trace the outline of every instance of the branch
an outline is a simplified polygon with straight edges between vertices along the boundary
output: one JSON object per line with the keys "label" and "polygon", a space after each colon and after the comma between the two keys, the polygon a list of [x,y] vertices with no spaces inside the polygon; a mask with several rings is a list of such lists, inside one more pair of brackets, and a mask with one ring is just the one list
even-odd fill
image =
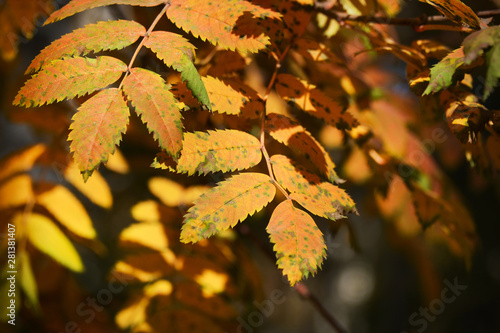
{"label": "branch", "polygon": [[[423,15],[416,18],[394,18],[382,16],[366,16],[362,15],[360,16],[350,15],[346,13],[339,12],[323,9],[325,8],[317,8],[317,11],[340,22],[349,21],[367,23],[373,23],[391,25],[399,25],[418,26],[427,24],[431,24],[439,22],[450,22],[445,16],[438,15],[434,16]],[[500,15],[500,9],[495,9],[493,10],[481,11],[477,13],[477,17],[489,17],[497,15]]]}
{"label": "branch", "polygon": [[[336,332],[341,333],[346,333],[348,332],[338,321],[325,307],[314,294],[312,294],[308,287],[299,281],[293,288],[301,297],[307,300],[330,325]],[[265,246],[259,238],[251,231],[249,227],[244,224],[238,224],[238,229],[241,234],[250,238],[274,263],[275,257],[273,252],[269,248]]]}

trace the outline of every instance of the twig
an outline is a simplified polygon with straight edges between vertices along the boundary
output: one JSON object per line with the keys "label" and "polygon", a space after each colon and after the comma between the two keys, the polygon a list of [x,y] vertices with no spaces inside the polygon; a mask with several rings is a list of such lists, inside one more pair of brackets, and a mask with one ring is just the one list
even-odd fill
{"label": "twig", "polygon": [[[341,333],[349,333],[339,322],[325,307],[318,299],[314,294],[312,294],[308,287],[302,283],[298,281],[293,288],[300,296],[308,301],[330,325],[336,332]],[[263,252],[274,262],[275,256],[273,252],[269,248],[265,246],[259,238],[251,231],[249,227],[243,224],[239,224],[238,229],[242,235],[249,237],[257,246]]]}
{"label": "twig", "polygon": [[[444,16],[439,15],[433,16],[428,16],[424,15],[414,18],[396,18],[381,16],[365,16],[363,15],[359,16],[351,15],[344,13],[328,10],[321,8],[316,8],[317,11],[340,22],[350,21],[366,23],[373,23],[391,25],[401,25],[416,26],[441,22],[445,22],[450,21]],[[493,10],[481,11],[477,13],[477,17],[489,17],[497,15],[500,15],[500,9],[495,9]]]}

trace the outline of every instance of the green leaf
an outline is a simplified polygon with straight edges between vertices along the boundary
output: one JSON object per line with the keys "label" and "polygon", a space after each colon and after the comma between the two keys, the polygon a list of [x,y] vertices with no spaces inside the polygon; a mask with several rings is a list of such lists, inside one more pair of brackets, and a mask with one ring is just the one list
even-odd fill
{"label": "green leaf", "polygon": [[23,221],[29,241],[38,249],[66,267],[76,272],[83,272],[84,268],[83,264],[78,253],[71,242],[61,230],[50,219],[43,215],[35,213],[31,213],[24,221],[25,214],[20,214],[15,217],[15,221],[16,225],[22,225]]}
{"label": "green leaf", "polygon": [[147,125],[149,130],[154,133],[154,137],[159,143],[160,147],[176,158],[182,147],[182,118],[179,104],[160,75],[154,72],[140,68],[132,68],[129,75],[123,80],[123,90],[134,107],[137,113]]}
{"label": "green leaf", "polygon": [[194,243],[210,236],[218,232],[226,230],[230,227],[234,227],[239,221],[243,221],[248,215],[253,215],[256,211],[260,211],[266,205],[273,200],[277,188],[272,184],[269,176],[261,173],[243,173],[234,176],[227,180],[221,182],[215,187],[202,194],[200,198],[196,200],[185,216],[184,222],[182,228],[180,240],[185,243],[192,242]]}
{"label": "green leaf", "polygon": [[204,105],[211,109],[210,101],[207,92],[200,76],[196,68],[193,63],[195,47],[180,35],[163,31],[154,31],[146,40],[144,46],[149,48],[168,66],[173,68],[181,73],[182,80],[186,82],[187,86],[192,92],[195,97]]}
{"label": "green leaf", "polygon": [[86,94],[105,87],[117,81],[127,69],[126,64],[116,58],[105,56],[94,58],[88,58],[78,57],[59,60],[54,60],[44,66],[42,70],[36,74],[29,80],[25,84],[20,90],[14,100],[15,105],[27,107],[38,106],[51,103],[65,99]]}
{"label": "green leaf", "polygon": [[32,71],[36,71],[45,64],[53,60],[59,59],[65,56],[86,55],[92,52],[96,53],[105,50],[114,50],[121,49],[134,43],[140,36],[145,34],[146,30],[142,25],[134,21],[122,20],[104,21],[87,25],[83,28],[77,29],[65,35],[53,42],[39,53],[32,62],[26,71],[27,74]]}
{"label": "green leaf", "polygon": [[462,47],[455,50],[449,54],[444,58],[437,64],[431,68],[430,73],[430,80],[429,84],[423,94],[424,95],[435,93],[447,88],[456,82],[456,75],[457,71],[464,63],[464,56],[463,49]]}
{"label": "green leaf", "polygon": [[99,164],[108,160],[109,155],[114,153],[116,144],[120,142],[122,133],[126,132],[129,116],[129,110],[120,89],[112,88],[101,91],[81,105],[77,112],[73,117],[73,121],[70,127],[71,131],[67,139],[71,141],[70,150],[73,154],[74,160],[83,175],[85,181],[88,179],[94,170]]}

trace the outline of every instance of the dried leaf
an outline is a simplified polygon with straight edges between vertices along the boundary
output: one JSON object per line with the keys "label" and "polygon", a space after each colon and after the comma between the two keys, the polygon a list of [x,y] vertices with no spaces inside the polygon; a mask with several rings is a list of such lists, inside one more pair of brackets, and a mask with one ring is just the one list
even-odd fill
{"label": "dried leaf", "polygon": [[284,275],[287,275],[289,281],[292,286],[310,274],[314,275],[326,256],[326,245],[321,232],[317,227],[313,219],[305,212],[293,206],[291,200],[286,200],[278,205],[273,213],[266,229],[270,236],[271,243],[274,243],[274,250],[277,255],[277,261],[278,267],[282,269]]}
{"label": "dried leaf", "polygon": [[84,181],[88,179],[96,167],[102,162],[106,162],[109,155],[114,153],[115,149],[115,145],[119,143],[122,133],[125,132],[129,116],[129,110],[120,90],[115,88],[112,88],[101,91],[83,103],[73,118],[73,122],[70,127],[71,132],[68,137],[71,142],[70,149],[73,154],[76,163],[84,177]]}
{"label": "dried leaf", "polygon": [[123,80],[123,90],[135,108],[137,114],[141,116],[143,122],[147,124],[149,130],[154,133],[154,137],[159,143],[160,147],[176,158],[182,147],[182,126],[180,108],[178,103],[159,74],[142,68],[132,68],[129,75]]}
{"label": "dried leaf", "polygon": [[178,161],[177,171],[191,175],[196,172],[200,174],[205,174],[209,172],[223,171],[223,172],[246,169],[258,164],[262,157],[259,140],[248,133],[236,130],[221,130],[216,131],[185,133],[181,155]]}
{"label": "dried leaf", "polygon": [[271,180],[268,175],[257,173],[243,173],[234,176],[227,180],[220,182],[217,187],[211,189],[205,193],[195,201],[194,206],[190,208],[185,216],[180,238],[182,242],[187,243],[191,242],[195,243],[216,233],[235,226],[239,222],[245,219],[248,215],[252,215],[261,209],[274,199],[276,188],[272,185]]}
{"label": "dried leaf", "polygon": [[350,129],[359,125],[352,115],[314,86],[306,81],[300,80],[289,74],[281,74],[277,76],[276,85],[276,90],[283,99],[296,103],[301,109],[318,118],[323,120],[328,124],[336,127],[340,129]]}
{"label": "dried leaf", "polygon": [[134,21],[122,20],[104,21],[87,25],[83,28],[77,29],[63,36],[46,47],[38,54],[27,69],[26,73],[39,70],[43,65],[53,60],[59,59],[65,56],[86,55],[92,52],[96,53],[105,50],[118,50],[126,47],[134,43],[138,38],[146,33],[146,29],[140,24]]}
{"label": "dried leaf", "polygon": [[425,2],[431,5],[441,12],[445,16],[449,19],[454,22],[473,29],[480,30],[480,20],[471,8],[466,5],[459,0],[420,0],[421,2]]}
{"label": "dried leaf", "polygon": [[43,104],[57,102],[67,98],[72,98],[86,94],[105,87],[117,81],[123,73],[127,70],[127,66],[121,61],[115,58],[106,56],[94,58],[85,58],[81,57],[69,58],[61,60],[54,60],[44,66],[42,70],[29,79],[19,91],[13,102],[15,105],[27,107],[43,105]]}

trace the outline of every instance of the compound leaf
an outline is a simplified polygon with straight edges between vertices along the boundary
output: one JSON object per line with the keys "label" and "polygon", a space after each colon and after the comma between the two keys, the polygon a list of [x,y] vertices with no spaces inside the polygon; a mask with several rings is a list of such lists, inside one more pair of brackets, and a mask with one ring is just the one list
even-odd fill
{"label": "compound leaf", "polygon": [[29,107],[52,103],[55,101],[60,101],[64,99],[86,94],[107,86],[119,79],[123,72],[127,71],[127,66],[121,61],[115,58],[106,56],[94,58],[88,58],[78,57],[59,60],[54,60],[44,66],[42,70],[29,79],[20,90],[14,100],[14,105]]}
{"label": "compound leaf", "polygon": [[277,255],[277,261],[278,267],[282,269],[284,275],[287,275],[289,281],[292,286],[310,274],[315,274],[318,267],[320,267],[326,254],[326,247],[323,236],[310,215],[303,211],[293,206],[292,200],[285,200],[277,206],[273,213],[266,229],[270,236],[271,243],[274,243],[274,249]]}
{"label": "compound leaf", "polygon": [[223,171],[223,172],[246,169],[258,164],[262,157],[259,140],[250,134],[236,130],[216,130],[216,131],[185,133],[181,155],[178,161],[177,171],[191,175],[196,172],[205,174],[209,172]]}
{"label": "compound leaf", "polygon": [[94,52],[96,53],[105,50],[118,50],[130,45],[136,41],[140,36],[145,34],[146,30],[142,25],[134,21],[124,20],[118,20],[114,21],[104,21],[87,25],[83,28],[77,29],[72,32],[65,35],[53,42],[38,54],[27,69],[26,73],[40,69],[44,63],[48,63],[53,60],[62,58],[64,56],[85,55]]}
{"label": "compound leaf", "polygon": [[220,182],[217,187],[210,189],[194,202],[194,206],[190,208],[185,216],[180,238],[182,242],[186,243],[191,242],[195,243],[216,233],[227,229],[234,226],[240,221],[260,210],[274,199],[276,189],[269,176],[259,173],[243,173],[234,176],[227,180]]}
{"label": "compound leaf", "polygon": [[42,252],[48,255],[55,260],[70,269],[76,272],[80,272],[84,271],[84,267],[78,253],[72,243],[62,231],[56,226],[52,220],[45,216],[37,213],[33,213],[26,216],[19,214],[14,218],[14,223],[20,226],[23,221],[29,241]]}
{"label": "compound leaf", "polygon": [[159,74],[153,72],[142,68],[132,68],[129,75],[124,79],[123,85],[123,89],[127,97],[135,108],[137,114],[141,116],[144,123],[146,123],[150,131],[154,133],[154,137],[159,143],[160,147],[173,156],[177,156],[182,147],[182,126],[180,108],[178,103]]}
{"label": "compound leaf", "polygon": [[330,181],[340,182],[340,179],[334,170],[335,165],[330,156],[318,141],[303,127],[295,121],[283,115],[271,113],[267,115],[268,131],[273,138],[279,142],[284,144],[303,155],[322,173],[327,176]]}
{"label": "compound leaf", "polygon": [[195,37],[199,37],[203,40],[209,40],[213,45],[217,44],[223,48],[233,50],[237,49],[242,52],[256,52],[266,47],[269,43],[268,37],[258,27],[256,23],[257,19],[270,18],[277,18],[281,16],[277,13],[263,8],[244,0],[201,1],[193,0],[178,0],[173,2],[167,13],[170,20],[179,27],[188,32],[191,32]]}
{"label": "compound leaf", "polygon": [[73,117],[73,122],[70,127],[71,132],[68,137],[71,142],[70,149],[73,154],[75,162],[79,168],[85,180],[87,180],[97,166],[102,162],[106,162],[109,155],[114,153],[115,149],[115,145],[119,143],[122,133],[125,132],[128,122],[129,114],[129,110],[120,89],[115,88],[111,88],[99,92],[94,96],[82,104],[78,111]]}
{"label": "compound leaf", "polygon": [[47,20],[44,25],[58,21],[75,14],[92,8],[116,4],[123,4],[127,5],[138,6],[151,7],[159,5],[166,2],[163,0],[72,0],[66,5],[60,9],[51,14]]}
{"label": "compound leaf", "polygon": [[182,80],[186,81],[187,87],[191,90],[193,94],[199,101],[210,109],[210,101],[207,92],[200,76],[196,68],[193,63],[195,47],[184,38],[178,34],[162,31],[154,31],[146,40],[144,45],[152,50],[166,65],[171,67],[180,72]]}

